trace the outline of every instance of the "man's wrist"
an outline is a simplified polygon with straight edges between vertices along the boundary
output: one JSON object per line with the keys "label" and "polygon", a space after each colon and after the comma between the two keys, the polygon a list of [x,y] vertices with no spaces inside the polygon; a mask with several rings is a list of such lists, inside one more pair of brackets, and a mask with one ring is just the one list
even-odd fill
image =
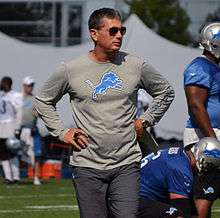
{"label": "man's wrist", "polygon": [[144,120],[142,120],[142,127],[145,128],[149,127],[150,125],[148,121]]}
{"label": "man's wrist", "polygon": [[59,140],[65,142],[65,137],[66,133],[71,129],[69,128],[65,129],[64,129],[59,136]]}

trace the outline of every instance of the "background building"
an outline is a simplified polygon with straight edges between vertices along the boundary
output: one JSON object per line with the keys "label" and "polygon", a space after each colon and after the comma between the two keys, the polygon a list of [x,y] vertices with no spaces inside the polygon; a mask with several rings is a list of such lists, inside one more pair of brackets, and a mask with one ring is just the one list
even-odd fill
{"label": "background building", "polygon": [[26,42],[59,46],[65,46],[77,44],[88,40],[88,35],[87,24],[88,18],[92,11],[98,8],[105,7],[117,8],[122,14],[128,13],[128,7],[123,0],[0,0],[0,31]]}
{"label": "background building", "polygon": [[[98,8],[105,7],[110,7],[118,9],[124,18],[129,14],[129,5],[125,3],[132,0],[123,0],[0,0],[0,31],[5,33],[22,41],[40,44],[56,46],[65,46],[77,44],[87,41],[89,37],[88,36],[87,24],[88,18],[92,11]],[[190,18],[191,22],[189,30],[195,42],[198,38],[198,33],[201,27],[205,22],[207,15],[216,11],[220,6],[220,0],[179,0],[180,4],[185,10]]]}

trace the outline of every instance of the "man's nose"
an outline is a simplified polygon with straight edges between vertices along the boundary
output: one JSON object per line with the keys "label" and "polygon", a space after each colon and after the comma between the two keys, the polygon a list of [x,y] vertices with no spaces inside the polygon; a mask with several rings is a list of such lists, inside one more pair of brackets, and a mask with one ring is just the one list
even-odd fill
{"label": "man's nose", "polygon": [[116,35],[116,37],[121,39],[123,36],[121,33],[121,31],[118,31]]}

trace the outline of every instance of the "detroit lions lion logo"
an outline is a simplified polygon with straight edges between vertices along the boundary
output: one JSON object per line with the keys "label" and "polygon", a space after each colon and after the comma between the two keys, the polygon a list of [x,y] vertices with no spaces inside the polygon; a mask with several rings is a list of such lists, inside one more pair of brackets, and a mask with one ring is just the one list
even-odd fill
{"label": "detroit lions lion logo", "polygon": [[117,74],[111,71],[109,71],[103,75],[101,79],[100,83],[95,86],[94,85],[90,80],[86,80],[85,82],[90,85],[93,89],[94,90],[92,94],[92,99],[97,99],[97,95],[105,95],[108,89],[110,89],[121,90],[123,81],[121,80],[120,79]]}
{"label": "detroit lions lion logo", "polygon": [[203,188],[204,194],[213,194],[214,192],[214,191],[213,187],[209,187],[206,189]]}
{"label": "detroit lions lion logo", "polygon": [[176,208],[172,207],[170,207],[168,211],[164,212],[167,214],[172,215],[178,210]]}
{"label": "detroit lions lion logo", "polygon": [[220,38],[220,31],[216,32],[218,33],[213,33],[213,35],[212,39],[217,40],[219,40]]}

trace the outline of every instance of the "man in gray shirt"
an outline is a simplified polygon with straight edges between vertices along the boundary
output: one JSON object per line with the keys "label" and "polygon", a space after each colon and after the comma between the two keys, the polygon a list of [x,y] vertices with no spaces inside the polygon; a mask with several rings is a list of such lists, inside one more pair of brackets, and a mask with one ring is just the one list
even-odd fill
{"label": "man in gray shirt", "polygon": [[[120,14],[115,10],[108,8],[103,8],[95,11],[91,14],[88,24],[91,37],[95,45],[92,51],[74,60],[62,64],[52,76],[45,83],[35,101],[35,109],[46,125],[51,134],[72,145],[74,151],[70,161],[73,168],[73,179],[79,205],[81,217],[86,218],[103,218],[107,217],[128,218],[133,218],[137,216],[139,197],[139,162],[141,158],[141,152],[137,140],[143,134],[143,126],[151,126],[158,122],[167,110],[174,97],[173,87],[151,66],[140,58],[119,51],[126,28],[122,26]],[[77,128],[65,129],[56,111],[56,103],[67,93],[69,94],[74,118]],[[135,121],[137,93],[139,88],[145,89],[153,98],[152,103],[144,114]]]}

